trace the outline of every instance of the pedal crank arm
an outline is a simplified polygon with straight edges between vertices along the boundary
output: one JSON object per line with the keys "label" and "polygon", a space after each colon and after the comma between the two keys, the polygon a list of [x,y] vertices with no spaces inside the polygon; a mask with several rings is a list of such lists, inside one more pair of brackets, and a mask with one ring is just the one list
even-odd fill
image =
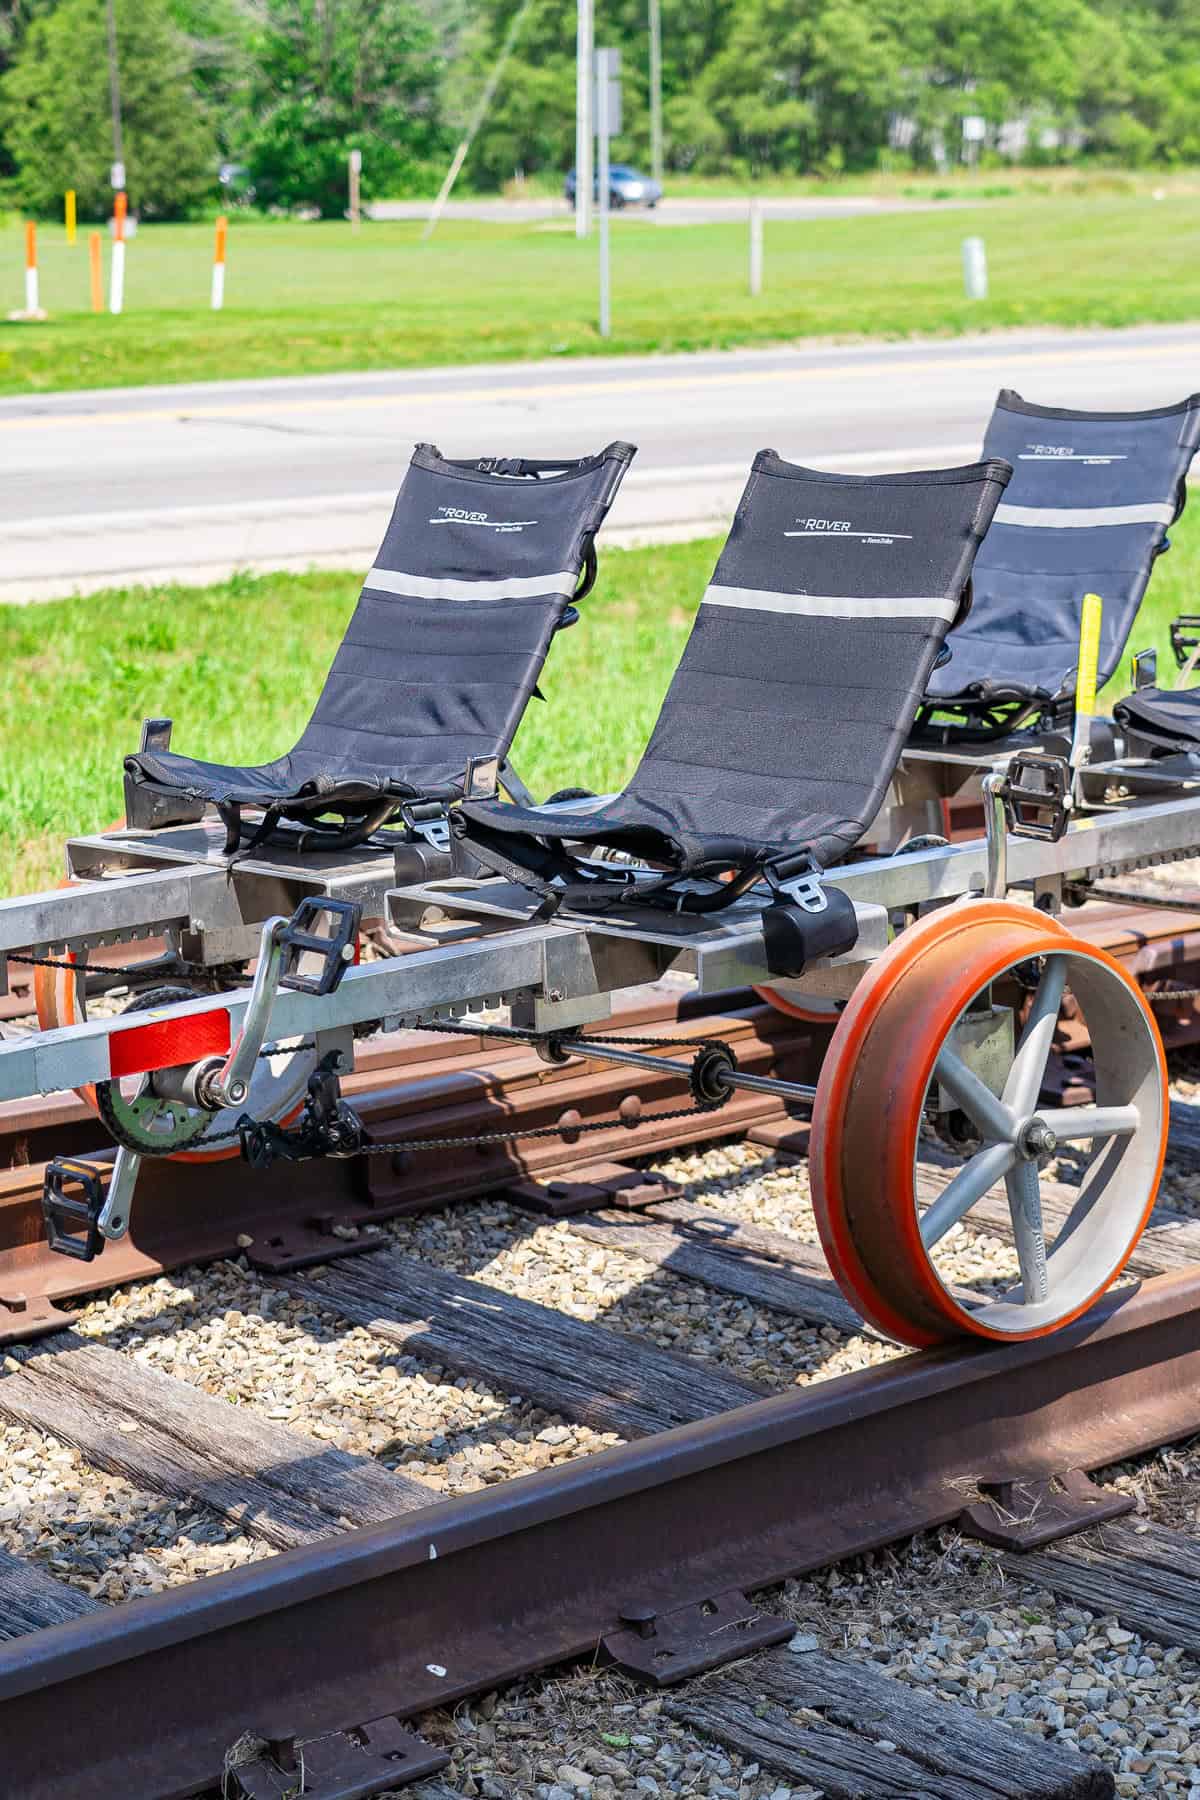
{"label": "pedal crank arm", "polygon": [[126,1235],[129,1228],[134,1192],[143,1159],[141,1155],[122,1146],[118,1148],[104,1203],[96,1219],[96,1227],[104,1238],[111,1241],[118,1240]]}
{"label": "pedal crank arm", "polygon": [[334,898],[308,897],[301,901],[290,920],[276,915],[263,925],[254,981],[241,1032],[224,1063],[194,1069],[190,1083],[199,1103],[213,1111],[241,1105],[246,1100],[257,1059],[267,1038],[276,993],[282,987],[319,996],[334,992],[354,956],[362,908],[356,903]]}

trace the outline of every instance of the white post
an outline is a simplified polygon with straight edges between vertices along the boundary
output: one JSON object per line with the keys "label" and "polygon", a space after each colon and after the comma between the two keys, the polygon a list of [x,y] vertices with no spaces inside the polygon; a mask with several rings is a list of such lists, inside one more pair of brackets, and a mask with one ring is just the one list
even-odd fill
{"label": "white post", "polygon": [[592,191],[593,0],[577,0],[577,99],[575,223],[577,237],[582,238],[589,235]]}
{"label": "white post", "polygon": [[757,197],[752,197],[749,204],[749,289],[751,296],[758,297],[762,292],[763,269],[763,221],[761,200]]}
{"label": "white post", "polygon": [[985,300],[988,296],[988,273],[984,240],[978,236],[965,238],[962,244],[962,254],[964,285],[966,297],[973,300]]}
{"label": "white post", "polygon": [[212,275],[210,302],[212,310],[222,310],[224,301],[226,260],[227,220],[223,214],[216,223],[214,261]]}
{"label": "white post", "polygon": [[123,238],[115,240],[112,246],[110,262],[110,290],[109,309],[111,314],[120,314],[123,310],[123,302],[126,246]]}
{"label": "white post", "polygon": [[34,221],[27,221],[25,229],[26,245],[25,289],[25,312],[30,315],[36,315],[40,310],[39,287],[36,247],[36,227]]}
{"label": "white post", "polygon": [[610,92],[608,52],[602,51],[596,54],[596,118],[598,166],[597,173],[600,264],[599,307],[599,335],[607,339],[611,334],[610,254],[610,157],[609,110]]}
{"label": "white post", "polygon": [[109,308],[112,315],[120,314],[123,310],[126,244],[125,235],[127,208],[127,196],[122,188],[114,196],[114,235],[110,263],[110,293]]}
{"label": "white post", "polygon": [[654,180],[661,184],[663,177],[662,59],[661,40],[661,0],[649,0],[649,62],[651,161],[651,173]]}
{"label": "white post", "polygon": [[362,164],[362,150],[354,147],[349,154],[349,208],[351,227],[354,232],[359,231],[361,214],[360,199],[360,183]]}

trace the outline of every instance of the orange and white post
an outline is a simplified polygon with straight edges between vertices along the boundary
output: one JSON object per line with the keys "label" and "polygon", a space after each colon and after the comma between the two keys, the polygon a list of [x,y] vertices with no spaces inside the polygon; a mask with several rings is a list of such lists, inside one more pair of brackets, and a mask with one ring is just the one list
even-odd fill
{"label": "orange and white post", "polygon": [[110,266],[109,308],[111,314],[120,314],[123,310],[126,242],[125,237],[125,227],[127,208],[127,194],[122,190],[116,193],[114,199],[114,236]]}
{"label": "orange and white post", "polygon": [[221,310],[224,302],[227,237],[227,218],[223,215],[217,218],[216,225],[214,262],[212,271],[211,294],[211,310]]}
{"label": "orange and white post", "polygon": [[40,311],[36,240],[36,224],[31,220],[26,222],[25,234],[25,309],[27,314],[35,315]]}
{"label": "orange and white post", "polygon": [[92,231],[89,235],[89,261],[91,308],[94,313],[103,312],[103,280],[101,235],[99,231]]}

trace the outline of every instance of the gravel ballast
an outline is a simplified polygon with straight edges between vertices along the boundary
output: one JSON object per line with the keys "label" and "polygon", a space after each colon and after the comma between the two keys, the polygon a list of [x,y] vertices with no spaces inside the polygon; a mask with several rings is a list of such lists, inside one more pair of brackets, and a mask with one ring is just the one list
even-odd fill
{"label": "gravel ballast", "polygon": [[[1112,1770],[1121,1799],[1160,1793],[1200,1800],[1200,1672],[1189,1658],[1007,1576],[981,1547],[943,1532],[790,1584],[760,1603],[793,1619],[797,1644],[852,1651],[913,1686],[942,1693],[1029,1732],[1071,1743]],[[239,1260],[139,1284],[79,1307],[78,1331],[238,1406],[359,1455],[372,1456],[429,1486],[431,1497],[466,1492],[617,1443],[487,1385],[417,1361],[313,1304],[268,1286]],[[517,1295],[697,1357],[777,1392],[904,1354],[871,1335],[814,1326],[696,1284],[493,1199],[470,1207],[391,1223],[381,1233],[404,1253]],[[525,1681],[421,1721],[424,1734],[451,1750],[451,1766],[423,1800],[454,1794],[496,1800],[613,1800],[671,1794],[819,1800],[673,1722],[660,1702],[612,1671],[577,1668]],[[269,1552],[201,1507],[181,1508],[88,1468],[75,1452],[25,1427],[0,1426],[0,1544],[108,1604],[226,1569]],[[658,1159],[696,1204],[815,1243],[807,1169],[748,1143]],[[1200,1450],[1178,1447],[1109,1473],[1136,1494],[1145,1515],[1192,1531],[1200,1508]],[[960,1226],[946,1246],[953,1280],[976,1284],[1010,1277],[1016,1267],[1011,1247]],[[1200,1167],[1184,1156],[1168,1165],[1169,1203],[1200,1212]],[[1184,1072],[1176,1097],[1195,1099],[1200,1087]]]}

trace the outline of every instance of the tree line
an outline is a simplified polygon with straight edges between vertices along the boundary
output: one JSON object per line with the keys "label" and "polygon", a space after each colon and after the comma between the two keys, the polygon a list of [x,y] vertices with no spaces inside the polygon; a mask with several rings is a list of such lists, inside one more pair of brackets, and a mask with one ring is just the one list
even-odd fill
{"label": "tree line", "polygon": [[[1090,157],[1128,165],[1200,163],[1200,0],[882,0],[662,0],[664,154],[668,171],[739,177],[952,166],[964,156],[1050,163]],[[574,155],[574,0],[113,0],[124,146],[131,204],[146,217],[182,217],[214,204],[219,165],[237,165],[229,189],[266,208],[344,210],[348,151],[363,151],[363,195],[432,195],[516,14],[521,14],[514,50],[465,169],[464,186],[496,190],[515,176],[561,177]],[[64,188],[75,188],[82,217],[99,217],[109,208],[112,149],[106,0],[0,0],[0,200],[34,213],[57,213]],[[621,49],[625,124],[615,154],[643,164],[650,154],[647,0],[597,0],[596,40]]]}

